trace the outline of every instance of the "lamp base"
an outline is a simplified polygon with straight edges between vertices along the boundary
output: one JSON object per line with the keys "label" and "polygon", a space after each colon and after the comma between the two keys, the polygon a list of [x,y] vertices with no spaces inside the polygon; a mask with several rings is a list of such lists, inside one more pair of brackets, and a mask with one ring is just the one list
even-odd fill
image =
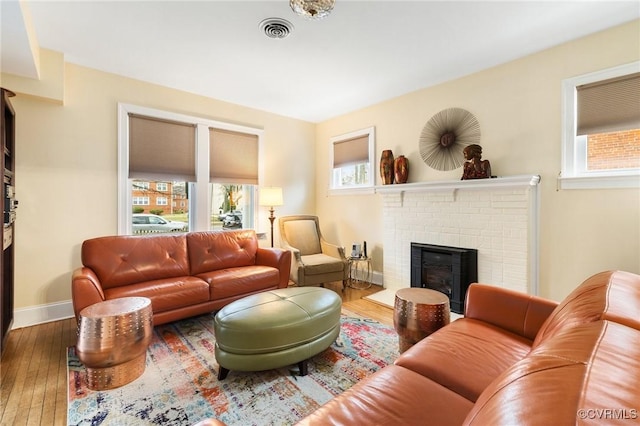
{"label": "lamp base", "polygon": [[274,245],[274,222],[275,218],[274,214],[275,210],[271,206],[269,220],[270,220],[271,240],[271,246],[273,249]]}

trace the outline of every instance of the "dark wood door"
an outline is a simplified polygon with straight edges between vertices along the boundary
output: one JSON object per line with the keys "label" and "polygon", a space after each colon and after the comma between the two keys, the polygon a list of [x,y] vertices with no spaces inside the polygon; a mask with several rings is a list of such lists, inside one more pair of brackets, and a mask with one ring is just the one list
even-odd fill
{"label": "dark wood door", "polygon": [[1,145],[3,149],[1,168],[3,175],[2,197],[3,203],[3,225],[0,229],[1,238],[3,249],[0,261],[0,351],[4,350],[7,338],[13,322],[14,300],[14,232],[15,210],[17,203],[15,199],[15,112],[9,99],[15,95],[10,90],[0,89],[0,107],[2,111],[1,124]]}

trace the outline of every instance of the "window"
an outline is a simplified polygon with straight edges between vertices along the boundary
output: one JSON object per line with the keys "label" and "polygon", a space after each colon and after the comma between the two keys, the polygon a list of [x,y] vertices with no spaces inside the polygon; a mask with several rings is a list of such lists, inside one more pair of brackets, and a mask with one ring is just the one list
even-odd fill
{"label": "window", "polygon": [[[258,181],[258,135],[212,127],[209,131],[209,149],[210,153],[209,164],[209,175],[212,197],[212,211],[219,211],[218,220],[213,222],[216,228],[230,229],[251,227],[256,219],[253,206],[257,205],[255,201]],[[238,158],[242,158],[243,162],[237,162]]]}
{"label": "window", "polygon": [[132,204],[135,205],[149,205],[149,197],[139,196],[137,197],[132,197]]}
{"label": "window", "polygon": [[373,167],[375,131],[374,127],[367,128],[331,138],[330,143],[331,168],[330,183],[330,190],[333,194],[344,193],[350,193],[360,191],[372,191],[374,183],[374,176]]}
{"label": "window", "polygon": [[563,150],[562,169],[559,185],[561,189],[584,188],[640,187],[640,61],[630,64],[565,80],[563,84]]}
{"label": "window", "polygon": [[[259,170],[258,158],[261,148],[262,130],[258,129],[125,104],[119,104],[119,208],[118,225],[120,234],[132,234],[133,214],[159,214],[170,223],[184,222],[189,224],[179,230],[205,230],[227,228],[256,228],[257,189]],[[233,188],[225,193],[224,187]]]}

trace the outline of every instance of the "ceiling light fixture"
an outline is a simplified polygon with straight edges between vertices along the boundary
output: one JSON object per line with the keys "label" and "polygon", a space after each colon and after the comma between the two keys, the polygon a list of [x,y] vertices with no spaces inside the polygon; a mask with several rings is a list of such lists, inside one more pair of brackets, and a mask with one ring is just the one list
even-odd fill
{"label": "ceiling light fixture", "polygon": [[297,14],[309,20],[319,20],[329,15],[333,8],[336,0],[290,0],[289,2],[292,10]]}

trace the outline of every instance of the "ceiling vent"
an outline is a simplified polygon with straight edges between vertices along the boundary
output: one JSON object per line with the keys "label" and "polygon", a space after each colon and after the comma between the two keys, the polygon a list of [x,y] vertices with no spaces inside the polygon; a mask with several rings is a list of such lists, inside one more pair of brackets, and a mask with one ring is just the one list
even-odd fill
{"label": "ceiling vent", "polygon": [[267,18],[260,23],[260,28],[268,37],[276,39],[282,39],[287,37],[293,30],[293,25],[288,21],[284,19],[278,18]]}

